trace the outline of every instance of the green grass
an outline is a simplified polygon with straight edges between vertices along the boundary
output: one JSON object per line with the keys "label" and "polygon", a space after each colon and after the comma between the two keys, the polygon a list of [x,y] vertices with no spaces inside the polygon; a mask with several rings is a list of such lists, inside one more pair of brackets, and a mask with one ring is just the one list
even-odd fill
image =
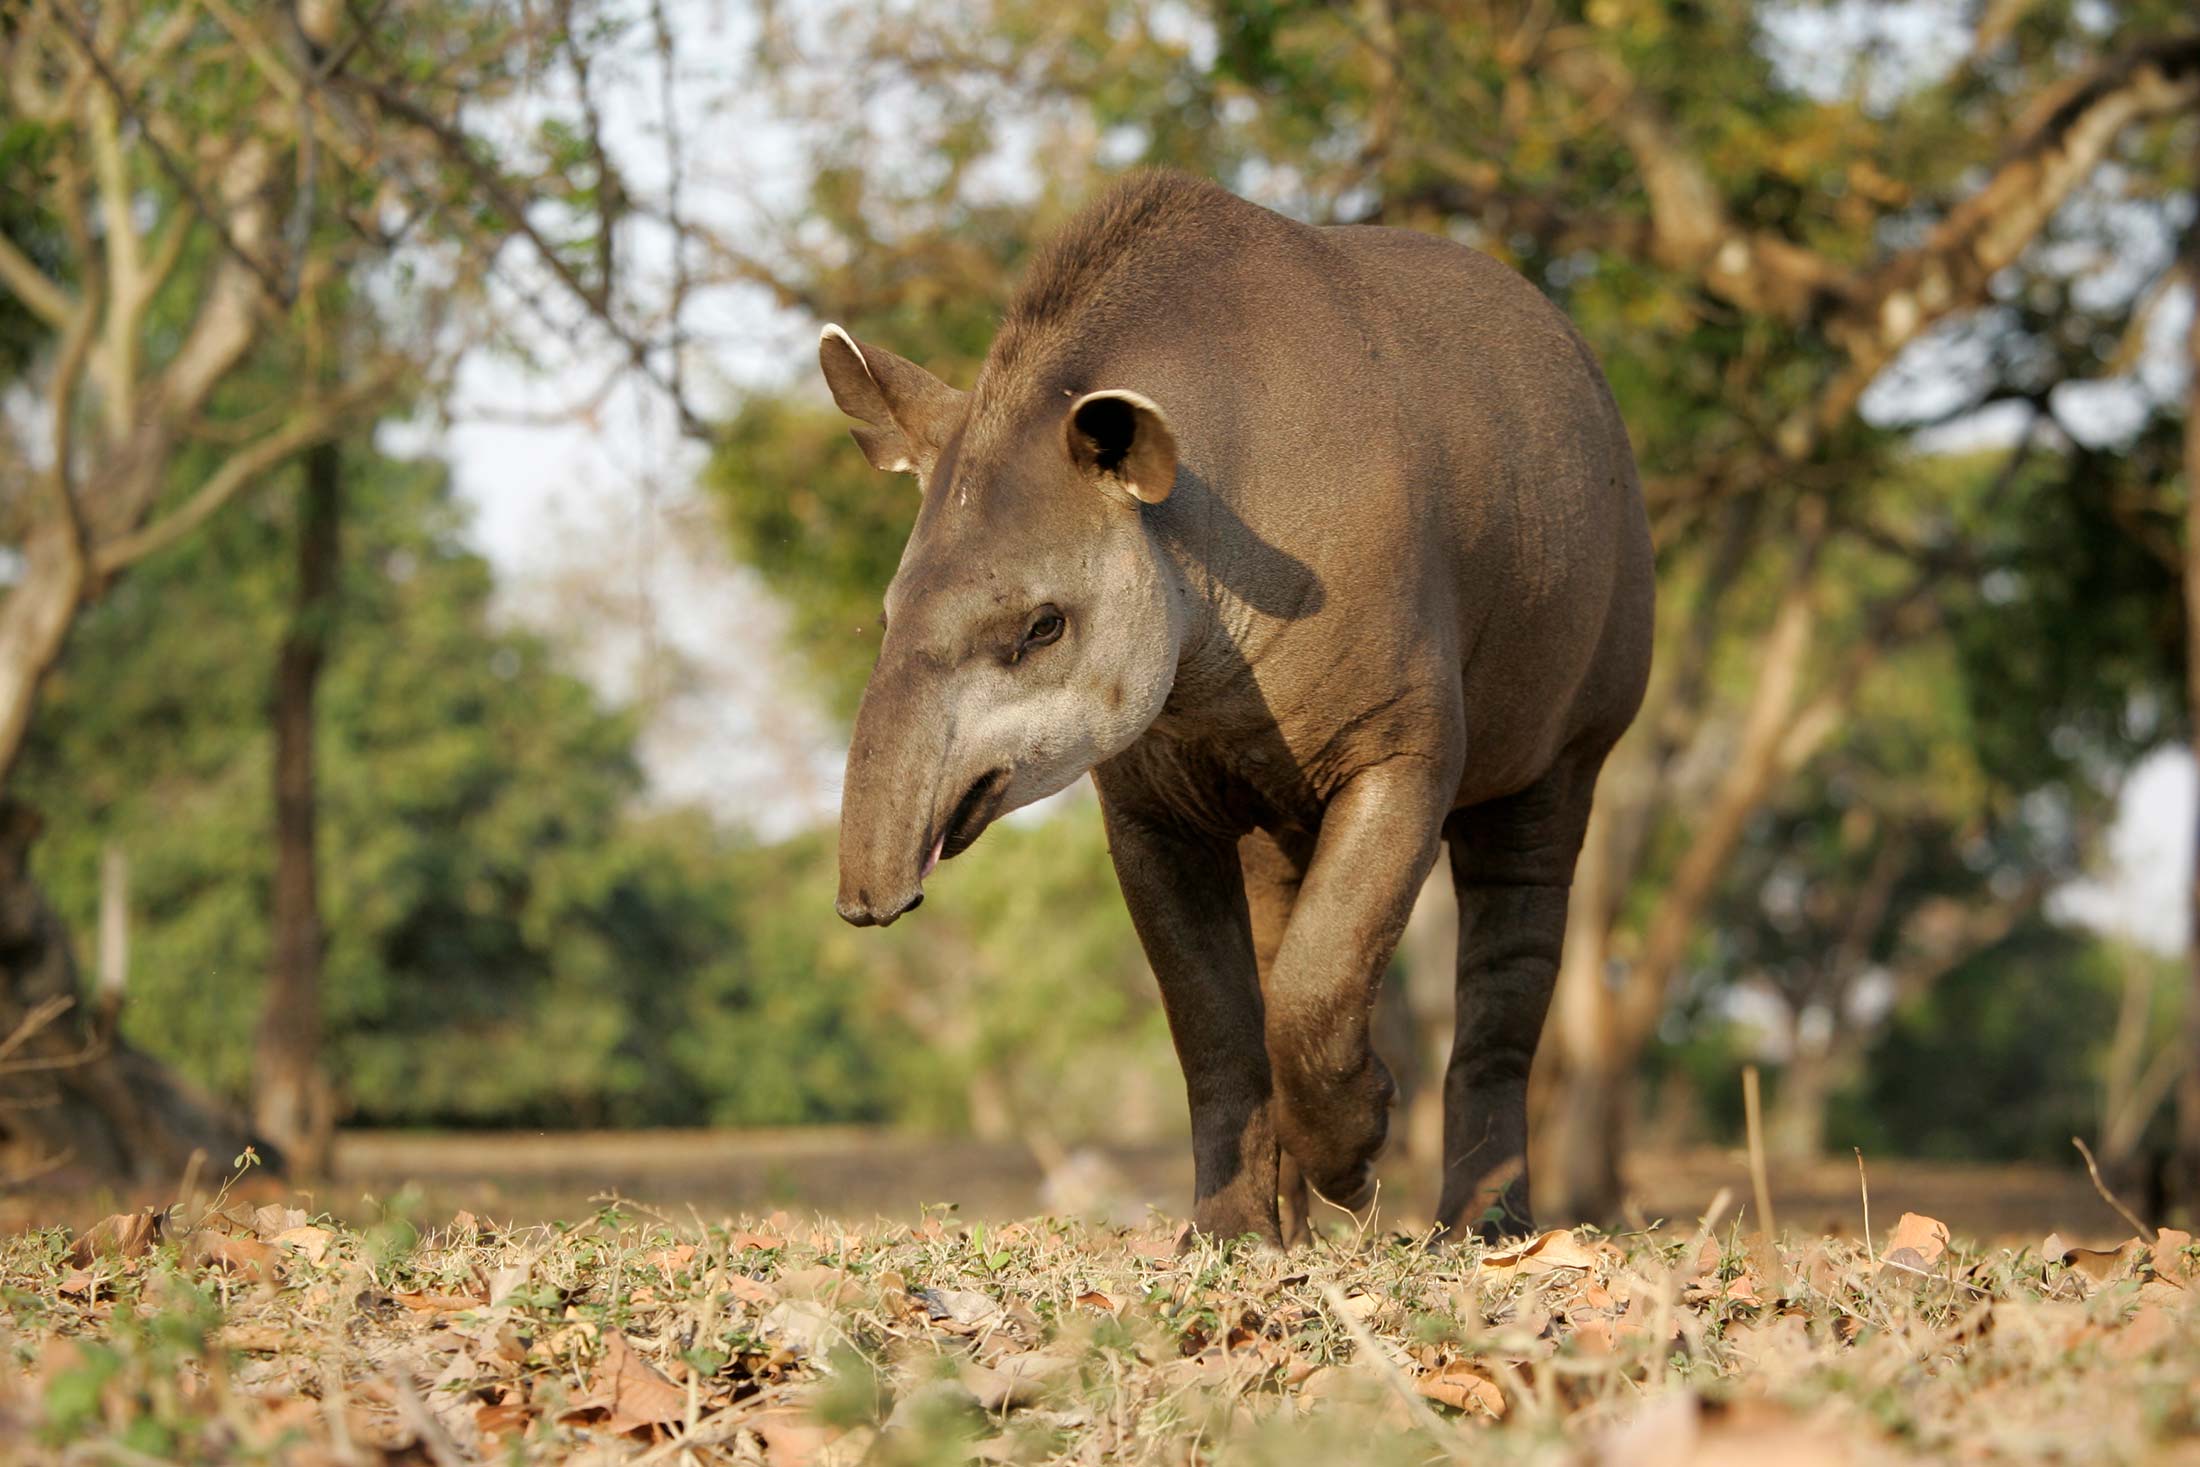
{"label": "green grass", "polygon": [[1047,1219],[977,1228],[936,1213],[905,1224],[675,1218],[622,1202],[574,1224],[503,1232],[468,1217],[424,1233],[399,1220],[355,1229],[279,1207],[173,1209],[154,1228],[23,1232],[0,1242],[0,1461],[34,1463],[880,1462],[1623,1462],[2200,1461],[2200,1260],[2179,1233],[2104,1255],[1969,1250],[1913,1218],[1877,1244],[1793,1238],[1773,1256],[1739,1231],[1686,1225],[1621,1236],[1551,1233],[1533,1251],[1442,1248],[1340,1228],[1292,1255]]}

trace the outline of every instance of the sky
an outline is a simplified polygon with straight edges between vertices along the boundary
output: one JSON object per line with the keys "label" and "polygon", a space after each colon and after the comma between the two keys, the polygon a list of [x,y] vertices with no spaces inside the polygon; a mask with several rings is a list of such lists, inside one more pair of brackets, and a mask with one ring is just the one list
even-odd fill
{"label": "sky", "polygon": [[[753,572],[732,562],[697,484],[703,450],[680,435],[670,403],[639,382],[622,381],[584,416],[567,409],[594,394],[618,361],[614,347],[579,330],[544,370],[481,354],[466,362],[451,420],[437,441],[474,516],[473,537],[499,572],[503,613],[541,627],[563,643],[579,668],[615,699],[640,699],[649,712],[642,752],[658,799],[696,802],[769,838],[835,817],[844,744],[779,644],[784,617]],[[681,59],[673,90],[689,212],[737,238],[765,218],[786,218],[801,206],[803,139],[774,109],[769,87],[734,85],[755,33],[748,9],[719,0],[671,0]],[[2133,771],[2096,875],[2057,894],[2057,911],[2169,952],[2185,943],[2198,791],[2189,757],[2169,749]],[[1961,12],[1954,0],[1857,4],[1822,11],[1795,10],[1774,28],[1775,59],[1811,91],[1839,91],[1869,58],[1872,86],[1897,88],[1958,59],[1946,41]],[[700,291],[686,314],[699,345],[690,355],[705,400],[723,408],[743,390],[811,379],[818,323],[785,312],[747,286]],[[633,187],[662,192],[664,110],[647,46],[600,67],[601,106]],[[1962,375],[1961,341],[1946,332],[1907,353],[1882,386],[1881,401],[1929,399]],[[2066,403],[2074,431],[2112,441],[2126,406],[2115,392],[2092,391]],[[670,273],[663,238],[641,230],[627,246],[629,266],[660,286]],[[1948,443],[1991,441],[2008,430],[1987,419]],[[881,475],[880,493],[907,493],[901,480]],[[2169,310],[2159,332],[2182,330],[2181,311]]]}

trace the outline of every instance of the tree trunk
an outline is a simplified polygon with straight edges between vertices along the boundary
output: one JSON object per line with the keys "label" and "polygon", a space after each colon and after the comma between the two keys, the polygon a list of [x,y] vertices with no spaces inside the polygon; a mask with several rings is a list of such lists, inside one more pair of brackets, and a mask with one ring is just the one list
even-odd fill
{"label": "tree trunk", "polygon": [[1531,1077],[1531,1202],[1542,1221],[1602,1222],[1616,1215],[1622,1199],[1623,1114],[1633,1055],[1623,1050],[1608,973],[1616,856],[1612,792],[1600,789],[1577,864],[1561,966],[1539,1056]]}
{"label": "tree trunk", "polygon": [[[9,1044],[0,1066],[0,1183],[60,1174],[58,1180],[160,1182],[184,1173],[196,1152],[221,1169],[254,1140],[245,1126],[81,1010],[79,977],[63,927],[29,874],[29,853],[39,829],[38,817],[24,806],[0,799],[0,1038]],[[34,1016],[58,1006],[62,1012],[40,1027]],[[281,1158],[271,1150],[264,1159],[279,1166]]]}
{"label": "tree trunk", "polygon": [[338,445],[326,441],[309,450],[303,461],[293,618],[279,652],[273,709],[276,860],[272,909],[273,959],[254,1055],[254,1112],[257,1128],[287,1153],[294,1171],[310,1177],[326,1174],[333,1123],[332,1094],[321,1064],[321,976],[323,936],[318,898],[315,768],[315,701],[333,616],[338,563],[342,465]]}
{"label": "tree trunk", "polygon": [[1766,1118],[1767,1148],[1774,1160],[1786,1162],[1808,1162],[1823,1154],[1828,1105],[1839,1076],[1833,1053],[1798,1042],[1787,1064],[1779,1072],[1772,1105]]}

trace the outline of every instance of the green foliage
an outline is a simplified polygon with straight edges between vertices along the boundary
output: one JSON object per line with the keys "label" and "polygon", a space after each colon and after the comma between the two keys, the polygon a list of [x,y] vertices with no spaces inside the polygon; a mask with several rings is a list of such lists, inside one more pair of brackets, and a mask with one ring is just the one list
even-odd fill
{"label": "green foliage", "polygon": [[[462,521],[435,466],[392,462],[362,450],[351,454],[344,587],[321,699],[320,786],[327,1015],[335,1069],[361,1121],[574,1124],[877,1118],[885,1102],[861,1082],[890,1036],[777,964],[753,962],[738,897],[770,863],[690,815],[640,813],[631,717],[606,710],[536,636],[494,624],[488,567],[461,542]],[[77,931],[92,931],[101,850],[111,840],[130,856],[136,921],[128,1035],[218,1091],[242,1095],[269,944],[265,907],[271,878],[269,680],[287,602],[288,502],[265,499],[222,518],[187,546],[148,564],[87,616],[49,694],[20,785],[52,827],[39,855],[48,890]]]}
{"label": "green foliage", "polygon": [[1860,1145],[1868,1154],[1925,1156],[1945,1159],[2069,1161],[2072,1137],[2095,1133],[2098,1060],[2113,1027],[2118,979],[2111,953],[2104,945],[2035,922],[1977,960],[1964,964],[1896,1016],[1864,1076],[1832,1104],[1828,1140],[1841,1149]]}

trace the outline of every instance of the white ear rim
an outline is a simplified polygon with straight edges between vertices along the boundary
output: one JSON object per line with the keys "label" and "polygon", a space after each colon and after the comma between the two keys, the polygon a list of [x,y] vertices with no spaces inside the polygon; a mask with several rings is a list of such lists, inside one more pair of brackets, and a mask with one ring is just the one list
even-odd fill
{"label": "white ear rim", "polygon": [[867,359],[864,355],[860,346],[845,329],[836,323],[828,323],[821,328],[820,338],[821,342],[827,339],[839,339],[855,356],[868,375],[871,371]]}
{"label": "white ear rim", "polygon": [[[1125,388],[1108,388],[1088,392],[1075,398],[1071,403],[1064,421],[1065,433],[1075,423],[1079,414],[1087,405],[1104,400],[1120,401],[1136,410],[1149,414],[1168,443],[1172,461],[1178,452],[1174,426],[1161,406],[1140,392]],[[1165,501],[1170,495],[1166,488],[1154,499],[1139,494],[1125,481],[1119,481],[1123,486],[1120,492],[1125,501],[1135,504],[1155,504]]]}
{"label": "white ear rim", "polygon": [[1134,390],[1121,388],[1111,388],[1092,391],[1075,398],[1068,409],[1072,418],[1085,406],[1096,401],[1112,399],[1121,401],[1150,413],[1166,428],[1174,431],[1166,413],[1153,400]]}

